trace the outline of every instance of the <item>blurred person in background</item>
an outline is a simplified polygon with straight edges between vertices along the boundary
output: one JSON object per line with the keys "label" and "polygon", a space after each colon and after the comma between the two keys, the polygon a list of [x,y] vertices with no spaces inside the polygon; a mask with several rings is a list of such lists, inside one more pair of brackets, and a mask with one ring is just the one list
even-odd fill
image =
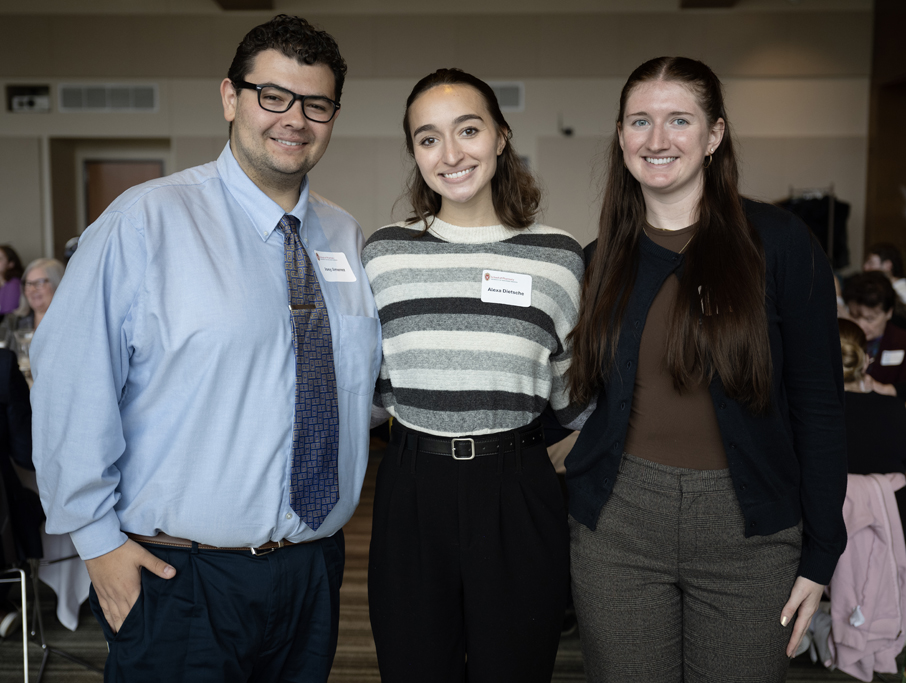
{"label": "blurred person in background", "polygon": [[21,299],[21,278],[23,274],[23,269],[20,257],[10,245],[0,245],[0,316],[16,311],[20,307]]}
{"label": "blurred person in background", "polygon": [[[42,558],[40,527],[44,517],[37,494],[23,486],[12,463],[26,470],[34,470],[32,459],[31,414],[28,385],[18,366],[15,353],[8,349],[0,349],[0,478],[8,504],[15,549],[15,557],[3,557],[3,551],[0,547],[0,566],[23,563],[27,558]],[[8,600],[11,585],[0,584],[0,639],[12,633],[21,616],[20,608]]]}
{"label": "blurred person in background", "polygon": [[896,296],[889,278],[879,272],[863,272],[850,277],[845,283],[842,296],[846,304],[850,319],[861,328],[867,339],[867,353],[873,361],[868,369],[866,379],[869,389],[878,393],[897,396],[906,400],[906,331],[892,323]]}
{"label": "blurred person in background", "polygon": [[[897,472],[906,472],[906,405],[896,397],[880,394],[872,390],[871,378],[866,374],[871,364],[871,359],[867,352],[867,340],[863,331],[857,324],[849,320],[838,320],[842,354],[844,387],[846,392],[845,415],[848,461],[848,472],[852,474],[883,474]],[[895,492],[901,518],[906,529],[906,487]]]}
{"label": "blurred person in background", "polygon": [[50,258],[40,258],[31,262],[26,268],[22,278],[24,295],[30,309],[27,314],[18,319],[16,329],[37,329],[49,307],[55,292],[61,281],[64,273],[64,265],[56,259]]}
{"label": "blurred person in background", "polygon": [[876,243],[866,250],[866,259],[863,265],[863,272],[876,271],[881,272],[889,278],[898,298],[898,303],[906,306],[906,278],[904,272],[903,258],[901,252],[893,243]]}

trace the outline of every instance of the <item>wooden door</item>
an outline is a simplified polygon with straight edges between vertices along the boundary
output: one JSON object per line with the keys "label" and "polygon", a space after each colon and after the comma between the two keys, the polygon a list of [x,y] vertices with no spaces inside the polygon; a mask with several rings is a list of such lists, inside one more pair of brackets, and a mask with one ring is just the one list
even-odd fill
{"label": "wooden door", "polygon": [[164,167],[162,160],[86,160],[84,164],[86,225],[93,223],[113,200],[129,188],[152,179],[163,177]]}

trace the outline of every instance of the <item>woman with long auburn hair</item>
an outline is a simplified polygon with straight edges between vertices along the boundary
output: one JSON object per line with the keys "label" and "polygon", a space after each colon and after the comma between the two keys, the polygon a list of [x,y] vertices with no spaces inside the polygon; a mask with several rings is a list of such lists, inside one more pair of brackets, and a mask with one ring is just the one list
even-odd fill
{"label": "woman with long auburn hair", "polygon": [[407,148],[415,162],[407,196],[413,210],[409,220],[378,230],[368,241],[361,256],[374,291],[382,326],[383,361],[375,399],[376,412],[394,416],[390,443],[377,474],[368,576],[370,617],[383,682],[550,683],[568,594],[568,529],[565,502],[546,450],[539,417],[549,404],[562,424],[578,428],[583,410],[569,402],[564,376],[570,360],[566,337],[576,323],[584,261],[580,246],[568,233],[536,223],[541,191],[510,143],[511,133],[492,89],[480,79],[456,69],[442,69],[418,81],[408,99],[404,121]]}
{"label": "woman with long auburn hair", "polygon": [[843,389],[832,274],[826,258],[804,225],[786,211],[739,197],[737,163],[720,81],[706,65],[693,59],[664,57],[641,64],[623,87],[610,155],[598,239],[585,250],[589,257],[568,379],[574,402],[598,401],[566,462],[570,502],[572,581],[588,681],[782,680],[847,540],[841,511],[846,487]]}

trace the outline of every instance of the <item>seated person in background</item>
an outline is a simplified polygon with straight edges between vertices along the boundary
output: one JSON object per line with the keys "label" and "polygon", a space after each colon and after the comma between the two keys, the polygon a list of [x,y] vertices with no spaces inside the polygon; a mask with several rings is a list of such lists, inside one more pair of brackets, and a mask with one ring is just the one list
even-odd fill
{"label": "seated person in background", "polygon": [[0,245],[0,316],[16,311],[20,305],[21,291],[21,279],[23,272],[21,260],[13,248],[8,245]]}
{"label": "seated person in background", "polygon": [[[872,392],[866,381],[866,372],[871,361],[866,351],[866,337],[861,328],[851,321],[842,319],[838,321],[843,363],[844,387],[846,392],[845,410],[848,462],[848,473],[855,474],[906,472],[906,406],[900,399]],[[896,496],[901,518],[906,529],[906,488],[897,491]]]}
{"label": "seated person in background", "polygon": [[867,388],[878,393],[897,396],[906,400],[906,331],[890,323],[896,295],[888,278],[879,272],[867,272],[854,275],[845,282],[843,295],[850,317],[863,331],[867,340],[867,352],[872,361],[866,377]]}
{"label": "seated person in background", "polygon": [[840,276],[835,273],[834,276],[834,282],[837,307],[837,314],[838,318],[844,318],[849,319],[849,313],[842,295],[842,284]]}
{"label": "seated person in background", "polygon": [[906,277],[904,277],[904,268],[902,254],[895,244],[887,243],[876,243],[866,250],[866,259],[863,265],[863,272],[876,271],[881,272],[889,278],[898,298],[897,305],[897,313],[902,313],[902,310],[906,310]]}
{"label": "seated person in background", "polygon": [[[19,369],[15,354],[7,349],[0,349],[0,476],[8,502],[17,558],[2,558],[5,563],[23,562],[29,558],[40,558],[42,554],[40,528],[44,516],[37,494],[23,487],[12,464],[34,471],[32,460],[31,415],[28,384]],[[0,584],[0,637],[5,637],[11,633],[20,617],[20,610],[7,599],[11,584]]]}
{"label": "seated person in background", "polygon": [[64,265],[57,259],[41,258],[33,261],[26,268],[23,275],[23,288],[25,296],[31,310],[29,314],[19,319],[17,325],[17,329],[37,329],[46,312],[61,281],[64,273]]}

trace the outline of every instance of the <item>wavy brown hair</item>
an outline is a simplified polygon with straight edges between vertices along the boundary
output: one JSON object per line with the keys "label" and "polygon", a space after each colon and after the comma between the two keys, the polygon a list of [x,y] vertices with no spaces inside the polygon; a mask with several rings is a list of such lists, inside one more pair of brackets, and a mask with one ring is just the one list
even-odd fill
{"label": "wavy brown hair", "polygon": [[[501,223],[510,228],[525,228],[533,224],[540,209],[541,192],[533,175],[511,145],[512,129],[503,116],[494,91],[488,84],[474,76],[459,69],[450,68],[438,70],[421,79],[414,87],[407,100],[403,124],[408,154],[414,159],[414,148],[409,119],[410,108],[417,98],[428,90],[440,85],[466,85],[472,87],[481,95],[497,129],[505,132],[506,144],[497,161],[497,169],[491,183],[494,210]],[[424,220],[426,224],[439,212],[442,204],[442,197],[428,186],[416,164],[411,171],[407,186],[406,196],[412,208],[412,214],[406,221],[410,224]]]}
{"label": "wavy brown hair", "polygon": [[724,135],[707,168],[703,168],[703,188],[697,211],[697,229],[685,253],[678,293],[669,322],[666,363],[676,389],[684,393],[718,374],[728,396],[742,403],[755,413],[766,413],[771,403],[771,361],[765,307],[765,259],[759,235],[747,220],[738,190],[738,168],[719,79],[704,63],[683,57],[660,57],[642,64],[630,76],[622,90],[616,128],[610,147],[597,245],[585,275],[579,321],[570,338],[574,349],[568,379],[573,400],[587,402],[605,385],[613,365],[622,324],[638,270],[640,236],[648,214],[640,185],[625,166],[618,136],[629,97],[638,84],[655,81],[679,82],[693,92],[711,127],[723,118]]}

